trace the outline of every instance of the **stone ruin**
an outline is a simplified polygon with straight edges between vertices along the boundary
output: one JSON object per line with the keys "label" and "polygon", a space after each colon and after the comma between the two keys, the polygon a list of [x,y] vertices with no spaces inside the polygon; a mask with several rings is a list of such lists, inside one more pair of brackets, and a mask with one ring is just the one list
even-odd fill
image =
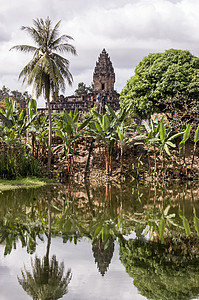
{"label": "stone ruin", "polygon": [[[111,62],[110,58],[105,49],[104,48],[99,57],[95,67],[93,75],[93,79],[94,87],[93,92],[87,94],[83,94],[80,96],[69,96],[65,97],[61,94],[57,99],[50,102],[51,110],[52,112],[59,113],[65,111],[70,112],[70,110],[74,111],[76,107],[79,112],[87,112],[95,106],[97,111],[101,113],[105,113],[105,103],[107,103],[111,106],[113,110],[119,109],[119,93],[114,90],[115,76],[114,69]],[[47,112],[47,108],[43,109],[39,110]]]}

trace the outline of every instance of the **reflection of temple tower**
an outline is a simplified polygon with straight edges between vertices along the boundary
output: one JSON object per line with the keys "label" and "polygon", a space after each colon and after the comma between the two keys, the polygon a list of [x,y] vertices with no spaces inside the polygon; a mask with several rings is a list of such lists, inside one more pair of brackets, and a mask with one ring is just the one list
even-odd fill
{"label": "reflection of temple tower", "polygon": [[102,240],[98,240],[95,244],[92,245],[93,254],[95,259],[95,263],[97,264],[97,267],[102,276],[104,276],[107,271],[112,259],[114,251],[114,242],[111,242],[109,246],[107,248],[105,247],[106,243],[102,242]]}
{"label": "reflection of temple tower", "polygon": [[114,90],[115,76],[114,70],[112,64],[110,60],[110,58],[105,50],[104,48],[98,59],[98,61],[94,70],[93,78],[94,86],[94,91],[112,91]]}

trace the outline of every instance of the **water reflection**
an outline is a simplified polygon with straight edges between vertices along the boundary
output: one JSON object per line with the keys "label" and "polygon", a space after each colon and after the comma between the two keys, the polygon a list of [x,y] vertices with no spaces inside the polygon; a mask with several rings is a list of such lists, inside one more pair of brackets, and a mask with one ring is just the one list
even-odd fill
{"label": "water reflection", "polygon": [[114,242],[112,241],[111,240],[107,246],[107,243],[102,241],[102,239],[98,239],[100,240],[94,242],[92,246],[93,255],[95,259],[95,263],[97,264],[97,267],[101,275],[104,276],[108,269],[112,259],[114,251]]}
{"label": "water reflection", "polygon": [[[120,259],[130,277],[134,278],[134,284],[142,295],[149,299],[192,299],[199,294],[199,243],[198,239],[199,227],[198,211],[199,207],[199,185],[195,183],[183,185],[176,184],[164,186],[165,187],[150,184],[146,185],[113,185],[109,184],[101,186],[79,185],[62,185],[35,190],[25,191],[6,192],[0,195],[0,242],[5,244],[5,256],[16,248],[19,240],[29,253],[35,253],[38,238],[43,239],[45,234],[48,238],[45,257],[41,258],[37,256],[32,261],[32,272],[24,269],[19,277],[19,282],[28,294],[31,290],[31,281],[34,288],[34,293],[45,290],[50,292],[57,291],[57,295],[67,291],[67,287],[71,279],[71,273],[70,269],[64,276],[64,263],[59,263],[54,255],[50,258],[51,237],[61,237],[64,243],[72,242],[77,245],[85,237],[89,240],[96,265],[100,274],[105,277],[109,270],[115,249],[115,244],[119,243]],[[136,234],[137,239],[129,239],[128,236],[133,230]],[[44,297],[40,295],[40,299],[48,299]]]}
{"label": "water reflection", "polygon": [[62,262],[59,264],[54,254],[50,260],[45,256],[42,260],[36,256],[34,260],[35,261],[31,260],[32,273],[25,268],[22,272],[22,276],[20,279],[18,276],[18,281],[26,293],[34,299],[47,300],[49,299],[54,300],[62,298],[64,294],[68,293],[68,284],[70,283],[72,275],[69,268],[65,276],[64,274],[64,263]]}
{"label": "water reflection", "polygon": [[64,294],[68,293],[68,284],[70,283],[72,276],[71,270],[69,268],[65,276],[64,273],[64,262],[58,263],[55,255],[53,255],[51,259],[49,258],[50,252],[51,239],[52,229],[51,201],[50,193],[47,191],[47,215],[48,219],[47,226],[48,229],[47,234],[47,242],[46,253],[42,260],[36,256],[34,260],[35,261],[31,260],[32,273],[25,268],[24,271],[21,271],[22,275],[22,279],[18,277],[18,281],[26,293],[34,299],[47,300],[49,299],[54,300],[62,298]]}
{"label": "water reflection", "polygon": [[[134,285],[138,288],[139,292],[148,299],[161,300],[175,300],[196,299],[199,294],[199,263],[198,256],[199,254],[198,241],[181,239],[177,243],[177,240],[173,239],[165,243],[166,244],[152,243],[147,241],[130,239],[128,242],[120,244],[120,259],[130,277],[132,277]],[[191,247],[195,245],[193,250]]]}

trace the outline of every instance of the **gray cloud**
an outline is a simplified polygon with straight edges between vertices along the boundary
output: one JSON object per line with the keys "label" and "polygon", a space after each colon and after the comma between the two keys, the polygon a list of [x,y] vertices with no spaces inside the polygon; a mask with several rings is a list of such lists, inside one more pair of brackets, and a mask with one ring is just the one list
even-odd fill
{"label": "gray cloud", "polygon": [[24,43],[28,44],[32,44],[31,39],[23,32],[19,29],[23,25],[32,25],[32,19],[49,16],[54,23],[61,19],[60,34],[65,33],[71,35],[74,39],[74,44],[79,55],[76,57],[69,56],[70,63],[70,69],[74,77],[74,84],[72,89],[68,88],[66,93],[72,93],[76,88],[79,80],[86,82],[88,85],[92,80],[92,73],[99,55],[104,47],[110,55],[116,74],[116,87],[119,91],[132,74],[135,67],[143,57],[153,52],[162,52],[169,48],[186,49],[197,55],[198,53],[199,37],[198,33],[199,25],[198,13],[199,9],[199,0],[152,0],[96,0],[67,0],[31,0],[27,1],[23,0],[14,0],[6,1],[0,0],[1,9],[0,20],[0,88],[3,84],[13,89],[21,89],[16,76],[27,62],[31,58],[25,55],[8,51],[11,46]]}

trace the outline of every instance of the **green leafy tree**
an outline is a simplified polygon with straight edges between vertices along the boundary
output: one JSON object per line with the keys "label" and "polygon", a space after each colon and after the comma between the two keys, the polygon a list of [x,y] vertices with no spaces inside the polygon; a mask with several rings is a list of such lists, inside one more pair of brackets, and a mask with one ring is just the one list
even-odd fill
{"label": "green leafy tree", "polygon": [[93,84],[92,82],[90,86],[85,86],[87,85],[83,82],[79,82],[81,83],[78,83],[78,87],[75,91],[75,96],[81,96],[83,94],[87,94],[93,91]]}
{"label": "green leafy tree", "polygon": [[199,94],[199,59],[190,53],[189,51],[171,49],[161,53],[156,53],[150,54],[139,63],[135,70],[135,75],[130,78],[121,93],[120,99],[120,103],[122,107],[132,104],[132,113],[137,115],[142,118],[144,118],[154,112],[154,110],[164,110],[164,101],[169,97],[173,97],[179,93],[184,96],[186,95],[191,99],[198,98]]}
{"label": "green leafy tree", "polygon": [[59,32],[60,20],[53,28],[51,21],[48,16],[45,20],[41,19],[33,20],[34,27],[22,26],[22,30],[26,31],[32,38],[37,46],[22,45],[18,45],[11,48],[17,50],[27,53],[33,53],[33,57],[29,63],[24,67],[19,76],[19,78],[24,77],[23,82],[27,82],[28,86],[33,84],[33,91],[35,91],[37,98],[43,94],[47,102],[49,121],[48,155],[48,171],[50,171],[51,161],[52,130],[52,123],[50,107],[50,96],[52,95],[53,99],[56,99],[60,90],[65,91],[65,77],[70,86],[72,83],[72,75],[69,70],[69,61],[58,53],[68,52],[76,55],[76,48],[67,42],[73,38],[67,35],[59,36]]}

